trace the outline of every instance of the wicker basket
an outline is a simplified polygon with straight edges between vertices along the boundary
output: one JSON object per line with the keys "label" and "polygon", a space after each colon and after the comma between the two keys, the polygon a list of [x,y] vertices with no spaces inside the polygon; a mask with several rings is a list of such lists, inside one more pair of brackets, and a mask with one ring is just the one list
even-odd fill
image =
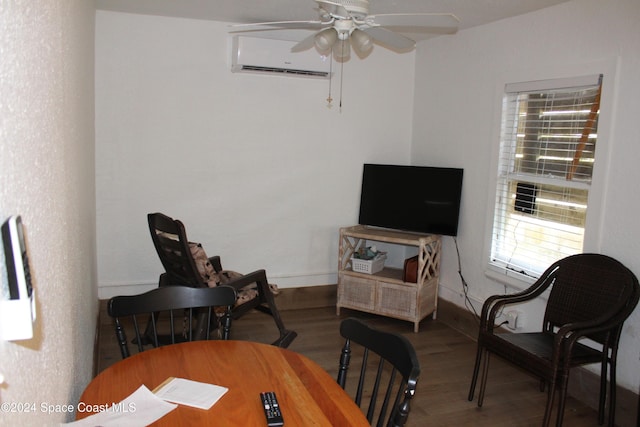
{"label": "wicker basket", "polygon": [[352,270],[355,272],[370,274],[374,274],[380,271],[384,268],[384,264],[386,259],[386,254],[380,254],[371,260],[367,260],[355,258],[351,257],[352,266]]}

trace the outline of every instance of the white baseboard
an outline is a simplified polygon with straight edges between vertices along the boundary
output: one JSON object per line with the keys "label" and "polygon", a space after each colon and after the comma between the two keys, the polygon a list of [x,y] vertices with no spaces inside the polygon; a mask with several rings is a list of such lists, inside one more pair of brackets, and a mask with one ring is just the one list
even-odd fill
{"label": "white baseboard", "polygon": [[[454,289],[440,283],[439,286],[439,297],[455,304],[462,307],[466,307],[465,301],[465,297],[462,289]],[[468,295],[468,299],[477,313],[481,312],[484,301],[472,295]]]}
{"label": "white baseboard", "polygon": [[277,284],[279,288],[285,288],[318,286],[322,285],[335,284],[337,283],[337,273],[318,273],[294,275],[285,275],[271,274],[267,273],[268,282]]}
{"label": "white baseboard", "polygon": [[100,300],[109,299],[115,296],[124,295],[134,295],[142,293],[158,287],[158,283],[156,280],[155,282],[138,284],[130,283],[108,284],[103,284],[98,286],[98,297]]}
{"label": "white baseboard", "polygon": [[[270,283],[277,284],[279,288],[297,288],[333,284],[337,283],[337,273],[322,273],[294,275],[269,275],[267,271],[267,278]],[[142,283],[125,282],[115,283],[103,283],[98,285],[98,299],[108,299],[115,296],[122,295],[135,295],[155,288],[159,285],[157,281]]]}

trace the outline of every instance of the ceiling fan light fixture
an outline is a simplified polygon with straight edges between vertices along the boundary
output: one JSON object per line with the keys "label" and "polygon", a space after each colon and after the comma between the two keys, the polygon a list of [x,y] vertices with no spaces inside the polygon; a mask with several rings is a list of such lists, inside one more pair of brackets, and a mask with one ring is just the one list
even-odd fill
{"label": "ceiling fan light fixture", "polygon": [[333,28],[326,28],[315,35],[315,44],[318,49],[322,52],[330,50],[331,48],[336,42],[338,38],[338,32]]}
{"label": "ceiling fan light fixture", "polygon": [[357,50],[360,54],[365,55],[369,53],[373,48],[373,42],[371,37],[367,33],[363,31],[355,28],[351,34],[351,42],[355,50]]}
{"label": "ceiling fan light fixture", "polygon": [[335,44],[333,48],[333,52],[336,59],[343,61],[347,60],[350,56],[350,42],[343,40]]}

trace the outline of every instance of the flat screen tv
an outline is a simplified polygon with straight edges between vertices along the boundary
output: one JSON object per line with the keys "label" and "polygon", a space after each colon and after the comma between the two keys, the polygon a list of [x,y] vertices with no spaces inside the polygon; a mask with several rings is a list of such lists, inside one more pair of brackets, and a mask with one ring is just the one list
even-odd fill
{"label": "flat screen tv", "polygon": [[419,166],[410,166],[375,164],[364,164],[359,215],[359,224],[406,231],[453,236],[457,236],[463,175],[463,169]]}

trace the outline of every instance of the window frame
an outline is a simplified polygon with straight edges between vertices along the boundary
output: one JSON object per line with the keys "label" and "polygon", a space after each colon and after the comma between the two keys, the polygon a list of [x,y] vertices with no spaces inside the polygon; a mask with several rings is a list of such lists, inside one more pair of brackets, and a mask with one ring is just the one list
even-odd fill
{"label": "window frame", "polygon": [[583,245],[583,252],[601,252],[602,232],[605,214],[606,198],[610,151],[612,147],[613,128],[612,124],[614,112],[613,107],[616,94],[616,71],[618,66],[616,58],[589,64],[577,64],[560,67],[553,71],[551,66],[544,70],[522,70],[503,74],[496,79],[494,102],[493,126],[491,143],[492,147],[490,178],[488,188],[488,200],[485,225],[485,235],[483,251],[483,263],[487,277],[517,290],[522,290],[535,282],[536,278],[501,267],[492,264],[491,260],[494,218],[497,200],[497,187],[499,171],[501,137],[503,122],[503,99],[508,85],[520,82],[529,82],[534,83],[545,80],[558,81],[565,79],[575,79],[581,76],[602,74],[602,89],[600,103],[600,112],[598,120],[598,139],[595,153],[596,161],[594,165],[588,200],[588,211],[585,226]]}

